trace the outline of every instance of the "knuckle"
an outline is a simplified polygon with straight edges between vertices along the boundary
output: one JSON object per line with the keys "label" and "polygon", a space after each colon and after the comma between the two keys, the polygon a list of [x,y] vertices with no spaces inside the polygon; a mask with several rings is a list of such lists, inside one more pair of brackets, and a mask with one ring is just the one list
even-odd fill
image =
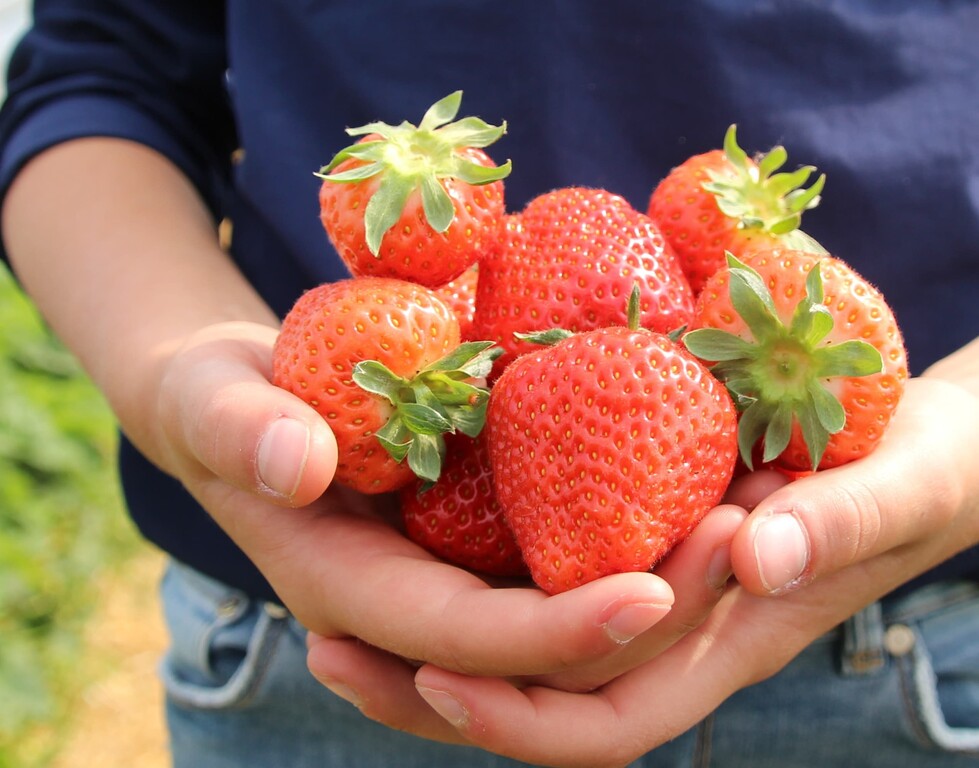
{"label": "knuckle", "polygon": [[866,554],[875,550],[881,538],[883,523],[881,512],[881,505],[873,489],[863,482],[853,481],[840,486],[842,525],[848,529],[844,532],[851,543],[851,559],[856,560]]}

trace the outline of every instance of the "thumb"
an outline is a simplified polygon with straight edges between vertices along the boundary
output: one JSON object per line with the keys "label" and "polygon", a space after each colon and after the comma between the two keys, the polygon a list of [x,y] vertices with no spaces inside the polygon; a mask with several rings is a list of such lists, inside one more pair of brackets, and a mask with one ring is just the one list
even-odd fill
{"label": "thumb", "polygon": [[776,489],[760,501],[735,536],[732,545],[732,567],[740,583],[754,594],[777,594],[886,553],[893,553],[901,566],[894,569],[892,589],[967,545],[971,539],[962,512],[964,479],[973,474],[961,448],[971,442],[969,419],[936,417],[935,403],[952,403],[953,390],[945,391],[942,398],[929,397],[926,387],[909,387],[901,408],[884,438],[871,454],[843,466],[817,472]]}
{"label": "thumb", "polygon": [[270,383],[270,363],[276,330],[255,324],[233,323],[209,328],[185,345],[171,360],[160,391],[160,419],[174,473],[194,490],[194,486],[217,479],[286,506],[303,506],[317,499],[331,483],[338,462],[335,438],[327,423],[302,400]]}

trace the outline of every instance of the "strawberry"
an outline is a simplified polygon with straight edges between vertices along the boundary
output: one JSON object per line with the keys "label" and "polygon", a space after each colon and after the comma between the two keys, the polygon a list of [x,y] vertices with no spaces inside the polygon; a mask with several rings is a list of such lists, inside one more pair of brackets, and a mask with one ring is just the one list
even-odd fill
{"label": "strawberry", "polygon": [[613,326],[569,336],[547,348],[521,355],[504,370],[491,391],[486,427],[497,496],[536,584],[549,593],[558,593],[611,573],[649,570],[695,527],[704,515],[720,501],[732,477],[737,454],[736,411],[728,393],[702,364],[668,336],[637,327],[633,308],[630,326]]}
{"label": "strawberry", "polygon": [[477,384],[489,372],[495,353],[488,343],[459,344],[459,325],[453,314],[429,288],[390,278],[357,278],[322,285],[303,294],[285,318],[274,347],[272,382],[309,403],[326,419],[335,435],[339,453],[336,481],[365,493],[383,493],[406,485],[417,475],[432,483],[438,478],[445,451],[443,434],[458,431],[475,436],[483,427],[488,392]]}
{"label": "strawberry", "polygon": [[475,306],[478,277],[478,262],[454,279],[446,284],[435,289],[439,296],[455,314],[460,326],[460,335],[463,340],[470,340],[476,338],[473,334],[474,330]]}
{"label": "strawberry", "polygon": [[430,107],[417,127],[405,121],[395,127],[378,121],[346,131],[360,140],[342,150],[318,174],[323,180],[319,195],[321,220],[331,242],[353,275],[393,277],[435,287],[453,280],[475,262],[483,247],[484,234],[492,231],[505,210],[503,179],[510,173],[510,161],[498,167],[482,149],[504,134],[506,125],[492,126],[475,117],[454,121],[461,102],[461,91],[454,92]]}
{"label": "strawberry", "polygon": [[518,547],[495,496],[486,436],[484,432],[474,439],[460,435],[447,438],[447,458],[439,481],[432,486],[419,480],[401,490],[401,503],[406,535],[412,540],[443,559],[474,571],[497,576],[526,576],[527,570]]}
{"label": "strawberry", "polygon": [[901,398],[908,375],[905,349],[898,323],[880,292],[840,259],[796,250],[775,249],[748,254],[742,262],[729,255],[729,266],[712,276],[699,296],[692,330],[683,337],[684,344],[699,358],[715,363],[710,370],[725,382],[740,407],[739,442],[743,462],[753,467],[753,450],[760,439],[763,443],[762,460],[792,471],[824,469],[849,462],[869,453],[880,440]]}
{"label": "strawberry", "polygon": [[576,333],[626,322],[626,301],[634,285],[640,286],[642,326],[665,333],[685,325],[692,318],[693,296],[674,255],[652,220],[634,209],[621,197],[604,190],[572,187],[555,190],[533,199],[521,213],[507,216],[502,223],[499,240],[481,260],[476,302],[475,336],[494,341],[506,351],[497,361],[496,373],[518,355],[533,347],[514,335],[559,327]]}
{"label": "strawberry", "polygon": [[775,173],[787,160],[786,150],[779,145],[753,161],[737,143],[736,126],[731,125],[725,136],[723,147],[690,157],[661,180],[653,190],[647,208],[648,215],[655,221],[674,250],[695,294],[700,292],[707,279],[725,264],[726,251],[740,257],[749,250],[779,246],[822,251],[821,247],[799,229],[803,212],[818,205],[825,178],[823,174],[808,188],[803,187],[816,168],[805,166],[791,173]]}

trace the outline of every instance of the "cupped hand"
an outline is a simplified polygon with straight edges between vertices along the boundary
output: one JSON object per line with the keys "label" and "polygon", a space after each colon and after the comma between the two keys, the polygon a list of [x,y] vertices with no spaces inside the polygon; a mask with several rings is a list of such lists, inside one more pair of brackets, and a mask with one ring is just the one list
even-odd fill
{"label": "cupped hand", "polygon": [[897,415],[877,450],[863,459],[777,487],[777,481],[767,487],[761,478],[731,495],[732,501],[754,509],[732,544],[732,563],[739,582],[749,591],[761,595],[785,593],[861,563],[881,559],[896,562],[891,577],[877,586],[881,595],[971,545],[979,539],[979,475],[975,471],[974,442],[979,426],[979,398],[965,389],[937,378],[911,379]]}
{"label": "cupped hand", "polygon": [[[788,483],[773,473],[750,475],[733,488],[728,499],[753,510],[731,543],[732,564],[739,583],[730,587],[707,618],[660,653],[591,692],[576,692],[490,677],[467,676],[429,664],[416,671],[411,681],[394,659],[355,645],[329,649],[332,654],[344,654],[345,685],[370,717],[439,739],[458,740],[535,764],[554,766],[621,766],[688,729],[735,692],[776,673],[812,641],[876,599],[979,540],[979,484],[970,447],[979,425],[979,399],[967,390],[942,380],[911,380],[901,408],[877,450],[864,460]],[[408,707],[411,682],[427,705]],[[398,694],[391,697],[385,678]]]}
{"label": "cupped hand", "polygon": [[336,464],[336,445],[327,423],[301,400],[269,383],[274,329],[249,322],[212,325],[189,340],[169,361],[160,390],[159,413],[164,436],[161,463],[183,482],[220,525],[257,565],[285,604],[305,627],[324,637],[348,637],[393,655],[471,674],[503,676],[557,674],[620,651],[629,638],[640,634],[669,614],[675,595],[665,580],[649,573],[623,574],[553,598],[527,585],[494,585],[466,571],[440,561],[406,539],[397,528],[390,498],[361,496],[330,483]]}

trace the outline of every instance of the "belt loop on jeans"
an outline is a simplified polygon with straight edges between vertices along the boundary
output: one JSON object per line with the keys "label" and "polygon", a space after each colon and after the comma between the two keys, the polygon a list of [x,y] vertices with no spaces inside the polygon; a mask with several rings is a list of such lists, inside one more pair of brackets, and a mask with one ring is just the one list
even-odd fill
{"label": "belt loop on jeans", "polygon": [[884,624],[881,603],[875,602],[853,615],[843,624],[841,662],[842,673],[847,676],[859,676],[873,674],[883,669],[886,663],[886,654],[884,640]]}

